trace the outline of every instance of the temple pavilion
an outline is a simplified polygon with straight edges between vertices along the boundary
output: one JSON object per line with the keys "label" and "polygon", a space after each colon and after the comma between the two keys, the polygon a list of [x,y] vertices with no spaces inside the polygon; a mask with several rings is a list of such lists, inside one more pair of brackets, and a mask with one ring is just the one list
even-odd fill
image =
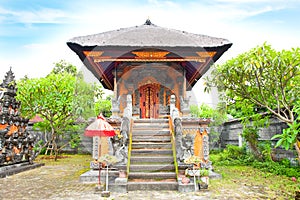
{"label": "temple pavilion", "polygon": [[[232,45],[228,40],[166,28],[158,26],[147,20],[143,25],[120,29],[97,34],[77,37],[71,39],[66,43],[79,57],[84,64],[102,84],[105,88],[114,92],[112,103],[112,116],[108,121],[117,131],[117,136],[110,138],[93,137],[93,159],[98,160],[107,154],[113,155],[118,159],[113,168],[127,171],[126,179],[110,179],[111,185],[110,191],[126,192],[130,190],[178,190],[182,192],[194,190],[194,185],[184,185],[180,176],[184,170],[188,169],[193,163],[201,169],[211,169],[209,158],[209,120],[190,117],[188,93],[202,76],[209,70],[210,66],[220,58]],[[97,183],[97,170],[81,176],[81,181],[94,179]],[[97,168],[96,162],[91,162],[91,168]]]}
{"label": "temple pavilion", "polygon": [[188,103],[187,93],[207,71],[211,65],[219,59],[226,50],[231,47],[232,43],[225,39],[190,33],[183,31],[160,27],[147,20],[143,25],[120,29],[92,35],[76,37],[68,41],[67,44],[79,57],[85,65],[103,85],[107,89],[114,91],[113,115],[122,117],[126,105],[127,95],[130,95],[132,99],[132,115],[141,118],[158,118],[168,114],[168,107],[171,94],[175,95],[176,101],[176,106],[182,115],[188,115],[188,108],[185,107],[185,103]]}

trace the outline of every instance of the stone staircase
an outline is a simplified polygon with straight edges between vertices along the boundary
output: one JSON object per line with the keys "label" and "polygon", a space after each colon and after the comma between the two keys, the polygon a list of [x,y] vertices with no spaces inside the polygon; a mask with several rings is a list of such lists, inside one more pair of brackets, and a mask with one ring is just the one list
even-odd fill
{"label": "stone staircase", "polygon": [[168,119],[138,119],[134,121],[132,132],[132,145],[127,187],[128,191],[139,190],[178,190],[178,184],[176,178],[171,139],[171,135],[169,129]]}

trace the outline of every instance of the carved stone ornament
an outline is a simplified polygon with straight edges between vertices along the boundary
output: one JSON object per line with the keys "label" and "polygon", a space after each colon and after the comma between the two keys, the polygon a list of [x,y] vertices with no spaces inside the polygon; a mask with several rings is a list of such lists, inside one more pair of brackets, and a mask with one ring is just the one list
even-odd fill
{"label": "carved stone ornament", "polygon": [[204,135],[203,138],[203,152],[204,160],[208,161],[207,160],[209,159],[209,139],[208,135]]}
{"label": "carved stone ornament", "polygon": [[15,98],[17,90],[13,72],[11,69],[7,72],[3,82],[0,85],[0,166],[5,165],[13,164],[23,162],[33,162],[34,158],[37,156],[34,150],[35,143],[37,139],[36,135],[33,135],[33,133],[29,133],[26,128],[29,120],[25,119],[20,116],[19,109],[21,105]]}

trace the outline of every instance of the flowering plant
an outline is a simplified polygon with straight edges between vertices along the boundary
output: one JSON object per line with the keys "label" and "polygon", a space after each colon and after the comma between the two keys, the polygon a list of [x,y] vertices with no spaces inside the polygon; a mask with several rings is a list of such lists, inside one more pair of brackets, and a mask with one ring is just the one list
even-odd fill
{"label": "flowering plant", "polygon": [[109,166],[109,164],[113,164],[117,162],[118,162],[117,158],[114,156],[108,154],[104,154],[106,155],[101,156],[99,160],[99,162],[104,162],[108,164]]}
{"label": "flowering plant", "polygon": [[202,162],[201,158],[198,156],[193,155],[189,157],[184,160],[184,163],[187,164],[193,164],[197,165]]}

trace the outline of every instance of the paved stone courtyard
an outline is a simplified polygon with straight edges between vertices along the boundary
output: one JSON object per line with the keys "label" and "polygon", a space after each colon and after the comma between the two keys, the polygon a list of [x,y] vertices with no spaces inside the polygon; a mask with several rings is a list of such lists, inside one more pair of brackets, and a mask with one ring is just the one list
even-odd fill
{"label": "paved stone courtyard", "polygon": [[[87,168],[87,164],[89,160],[89,155],[76,160],[72,159],[62,159],[56,162],[49,162],[44,166],[0,179],[0,200],[28,199],[32,200],[37,199],[65,199],[69,200],[86,199],[103,199],[100,193],[96,193],[95,188],[96,184],[83,184],[79,182],[79,177]],[[186,200],[207,199],[269,199],[267,195],[254,188],[247,187],[244,185],[240,185],[239,188],[227,189],[229,188],[218,188],[218,191],[214,190],[209,190],[197,192],[185,193],[180,193],[176,191],[139,191],[129,192],[125,194],[112,193],[109,199],[123,200],[128,199],[133,199],[137,200],[142,199],[149,199],[153,200],[157,199],[161,200],[174,199]],[[84,158],[84,162],[80,161]]]}
{"label": "paved stone courtyard", "polygon": [[[79,183],[78,179],[73,179],[74,175],[78,174],[78,166],[66,165],[53,165],[45,166],[0,179],[1,190],[0,191],[0,200],[28,199],[75,199],[106,199],[101,197],[101,194],[95,191],[95,184],[85,184]],[[126,194],[112,193],[110,199],[171,199],[189,199],[207,199],[196,195],[193,193],[185,194],[187,193],[179,193],[176,191],[137,191],[135,192],[129,192]],[[206,198],[209,193],[203,193]],[[7,190],[3,189],[7,187]]]}

